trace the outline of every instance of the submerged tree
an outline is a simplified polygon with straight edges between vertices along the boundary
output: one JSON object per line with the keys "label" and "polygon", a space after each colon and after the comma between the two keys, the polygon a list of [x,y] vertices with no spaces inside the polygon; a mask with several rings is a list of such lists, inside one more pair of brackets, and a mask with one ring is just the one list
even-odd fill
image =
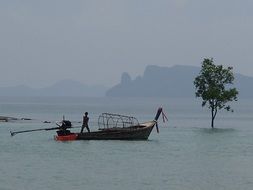
{"label": "submerged tree", "polygon": [[231,88],[234,80],[234,75],[232,71],[234,69],[231,67],[225,68],[221,65],[215,65],[212,58],[210,59],[204,59],[201,70],[198,76],[194,79],[194,84],[196,88],[196,97],[202,97],[202,107],[207,105],[211,112],[212,116],[211,125],[212,129],[214,126],[214,120],[217,114],[218,110],[223,109],[229,111],[233,111],[228,103],[232,101],[237,101],[238,92],[235,88]]}

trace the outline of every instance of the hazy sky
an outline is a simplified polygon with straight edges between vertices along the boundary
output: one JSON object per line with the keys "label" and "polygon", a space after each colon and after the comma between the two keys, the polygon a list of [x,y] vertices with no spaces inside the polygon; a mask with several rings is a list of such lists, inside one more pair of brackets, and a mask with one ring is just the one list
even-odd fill
{"label": "hazy sky", "polygon": [[44,87],[63,79],[70,78],[88,84],[102,84],[109,86],[116,84],[120,79],[122,72],[126,71],[134,78],[138,75],[142,75],[147,65],[171,66],[178,64],[199,66],[204,57],[213,57],[216,64],[221,64],[233,66],[235,72],[253,76],[253,0],[247,0],[71,0],[1,0],[0,8],[0,86],[4,86],[24,84],[30,86]]}

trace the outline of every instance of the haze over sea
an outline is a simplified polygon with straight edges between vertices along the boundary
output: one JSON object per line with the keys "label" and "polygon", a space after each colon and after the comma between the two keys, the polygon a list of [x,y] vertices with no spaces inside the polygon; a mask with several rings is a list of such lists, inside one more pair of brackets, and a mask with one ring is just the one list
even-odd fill
{"label": "haze over sea", "polygon": [[[0,122],[0,178],[1,190],[31,190],[36,189],[41,190],[78,189],[101,190],[99,189],[122,190],[134,189],[143,190],[165,189],[178,190],[253,190],[253,130],[252,126],[253,116],[253,104],[251,100],[240,100],[233,104],[234,113],[222,111],[218,113],[214,130],[210,129],[210,111],[201,107],[201,102],[196,99],[177,99],[135,98],[41,98],[37,97],[31,98],[8,98],[0,97],[0,115],[22,118],[33,118],[29,121]],[[10,137],[10,130],[14,131],[47,127],[56,127],[55,122],[61,120],[63,115],[76,126],[80,125],[83,113],[88,110],[90,118],[90,130],[98,129],[97,120],[100,113],[107,112],[136,116],[140,122],[154,119],[158,106],[162,106],[169,120],[166,124],[162,123],[162,119],[159,120],[160,133],[158,135],[154,129],[148,141],[86,141],[58,142],[54,140],[55,131],[46,131],[18,134],[14,137]],[[42,121],[51,121],[52,123],[46,124]]]}

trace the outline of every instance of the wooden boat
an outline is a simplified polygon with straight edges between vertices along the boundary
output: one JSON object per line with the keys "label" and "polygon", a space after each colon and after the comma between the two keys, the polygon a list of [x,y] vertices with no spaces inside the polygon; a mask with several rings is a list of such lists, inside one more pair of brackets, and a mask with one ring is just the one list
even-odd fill
{"label": "wooden boat", "polygon": [[151,121],[135,126],[134,126],[123,128],[110,128],[98,131],[87,133],[78,133],[76,140],[147,140],[152,130],[156,123],[156,121]]}
{"label": "wooden boat", "polygon": [[98,131],[81,133],[72,133],[68,130],[62,131],[57,131],[58,136],[57,134],[54,139],[59,141],[80,140],[147,140],[155,125],[158,133],[159,132],[158,128],[157,121],[161,113],[166,117],[163,113],[161,108],[159,108],[156,115],[154,120],[146,122],[139,124],[137,119],[133,117],[120,115],[116,114],[103,113],[99,118],[98,122],[100,127]]}

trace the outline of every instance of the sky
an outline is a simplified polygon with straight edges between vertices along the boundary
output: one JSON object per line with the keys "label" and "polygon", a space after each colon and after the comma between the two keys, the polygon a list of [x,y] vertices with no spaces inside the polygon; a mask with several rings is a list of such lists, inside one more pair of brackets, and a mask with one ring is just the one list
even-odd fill
{"label": "sky", "polygon": [[1,0],[0,8],[0,86],[26,85],[32,87],[46,87],[64,79],[72,79],[90,85],[104,85],[110,87],[118,83],[123,72],[128,72],[133,79],[139,75],[142,75],[147,65],[155,65],[162,66],[185,65],[200,66],[204,58],[213,58],[215,64],[221,64],[227,66],[233,66],[235,72],[253,77],[253,35],[253,14],[252,10],[253,0],[75,0],[71,1],[67,0]]}

